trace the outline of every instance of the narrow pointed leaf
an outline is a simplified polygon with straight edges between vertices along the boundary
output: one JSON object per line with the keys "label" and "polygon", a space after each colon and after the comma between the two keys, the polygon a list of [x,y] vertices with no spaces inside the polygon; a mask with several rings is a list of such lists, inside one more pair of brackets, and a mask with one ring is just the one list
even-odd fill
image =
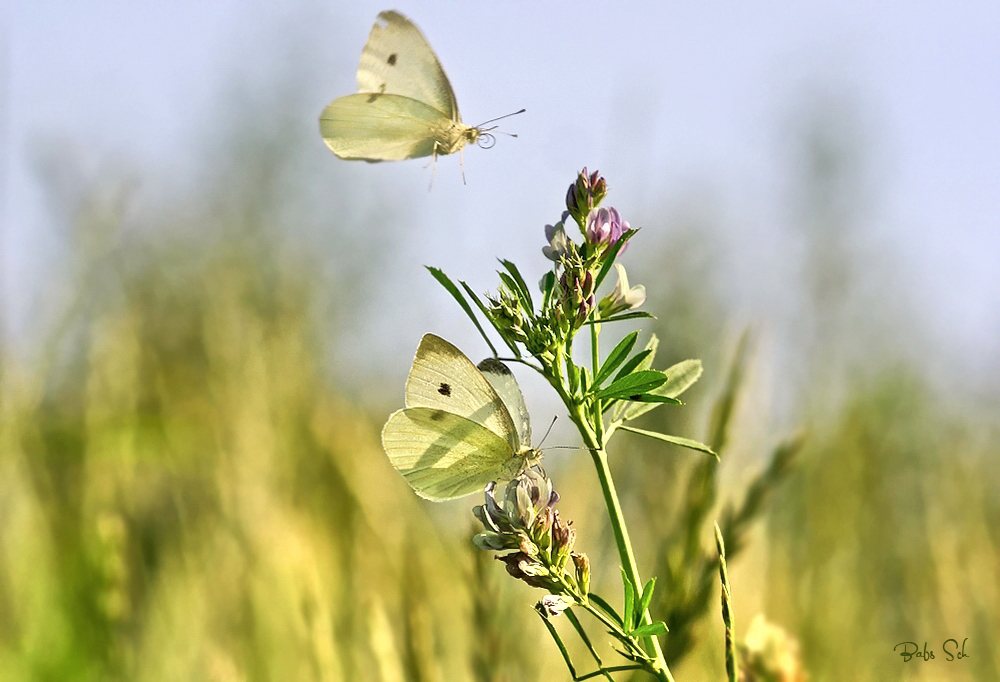
{"label": "narrow pointed leaf", "polygon": [[648,312],[640,311],[632,311],[606,318],[599,319],[589,318],[583,325],[602,324],[616,322],[634,319],[640,319],[644,318],[651,319],[656,319],[656,317]]}
{"label": "narrow pointed leaf", "polygon": [[620,626],[624,627],[623,621],[620,615],[600,596],[594,593],[588,593],[588,600],[597,605],[602,611],[616,622]]}
{"label": "narrow pointed leaf", "polygon": [[501,264],[505,267],[517,284],[520,291],[527,302],[529,311],[533,311],[533,304],[531,295],[529,289],[515,264],[508,260],[500,260]]}
{"label": "narrow pointed leaf", "polygon": [[633,427],[624,425],[620,425],[620,429],[642,435],[676,445],[709,454],[718,459],[718,455],[710,448],[704,444],[694,440]]}
{"label": "narrow pointed leaf", "polygon": [[599,386],[625,361],[635,344],[638,336],[638,331],[633,331],[622,339],[615,347],[608,356],[598,372],[594,379],[594,385]]}
{"label": "narrow pointed leaf", "polygon": [[638,620],[641,620],[642,616],[647,610],[651,601],[655,587],[656,578],[652,576],[646,584],[643,589],[638,610]]}
{"label": "narrow pointed leaf", "polygon": [[630,633],[632,636],[637,638],[662,635],[667,633],[668,631],[666,624],[662,621],[658,621],[653,623],[641,626],[637,628]]}
{"label": "narrow pointed leaf", "polygon": [[644,370],[635,372],[619,379],[595,393],[595,397],[601,399],[620,399],[642,394],[650,391],[662,385],[668,378],[662,373],[654,370]]}
{"label": "narrow pointed leaf", "polygon": [[[658,346],[658,338],[654,332],[651,336],[644,350],[640,355],[646,353],[645,357],[633,368],[627,373],[631,373],[635,370],[647,370],[651,368]],[[621,419],[625,412],[629,409],[635,406],[628,403],[618,403],[613,413],[613,420]],[[616,380],[626,374],[623,368],[616,377]]]}
{"label": "narrow pointed leaf", "polygon": [[615,380],[629,374],[638,367],[643,360],[651,354],[651,351],[647,349],[640,352],[628,359],[626,363],[622,365],[615,378]]}
{"label": "narrow pointed leaf", "polygon": [[623,618],[626,625],[626,629],[630,631],[635,621],[634,616],[634,610],[636,598],[636,589],[625,573],[623,568],[622,573],[624,592],[624,611]]}
{"label": "narrow pointed leaf", "polygon": [[656,394],[655,390],[647,393],[637,395],[629,396],[628,400],[632,402],[645,403],[661,403],[679,405],[684,404],[680,400],[670,397]]}
{"label": "narrow pointed leaf", "polygon": [[[469,285],[464,281],[459,281],[465,291],[476,304],[482,313],[490,322],[494,327],[505,343],[511,350],[515,357],[520,357],[520,352],[516,346],[505,338],[493,320],[488,310]],[[498,355],[494,349],[494,356]],[[494,347],[490,344],[491,350]],[[481,326],[480,330],[482,334]]]}
{"label": "narrow pointed leaf", "polygon": [[595,290],[599,287],[607,275],[615,261],[618,254],[625,245],[638,230],[634,229],[630,229],[624,232],[608,253],[604,256],[605,260],[603,265],[595,281]]}
{"label": "narrow pointed leaf", "polygon": [[[701,361],[696,359],[689,359],[677,363],[664,371],[668,378],[666,382],[658,388],[650,392],[654,394],[675,398],[684,392],[700,378],[703,370]],[[631,420],[654,408],[655,404],[631,405],[624,413],[624,420]]]}
{"label": "narrow pointed leaf", "polygon": [[[491,341],[463,295],[456,286],[442,270],[431,266],[425,266],[436,280],[453,296],[472,321],[481,334],[495,357],[497,352]],[[481,311],[489,321],[490,317],[480,302],[476,299]],[[467,291],[471,291],[466,287]]]}
{"label": "narrow pointed leaf", "polygon": [[506,273],[498,271],[498,275],[510,291],[517,296],[523,310],[530,313],[532,311],[530,295],[526,290],[522,290],[517,281],[512,277]]}
{"label": "narrow pointed leaf", "polygon": [[556,278],[554,271],[547,271],[540,282],[540,287],[543,294],[542,311],[547,310],[550,304],[552,293],[554,289]]}

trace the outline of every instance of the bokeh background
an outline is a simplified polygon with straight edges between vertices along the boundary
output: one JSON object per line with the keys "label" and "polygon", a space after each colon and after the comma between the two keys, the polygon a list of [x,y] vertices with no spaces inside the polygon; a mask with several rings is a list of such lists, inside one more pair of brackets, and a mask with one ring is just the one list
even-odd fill
{"label": "bokeh background", "polygon": [[[634,283],[646,284],[662,365],[689,357],[703,358],[706,372],[682,408],[659,408],[650,424],[725,446],[718,468],[681,452],[621,438],[614,462],[645,575],[658,573],[665,611],[712,546],[710,521],[744,505],[754,480],[774,483],[743,529],[741,551],[730,561],[739,636],[758,612],[796,636],[812,680],[1000,680],[1000,221],[1000,9],[991,3],[491,3],[411,2],[395,7],[417,23],[441,59],[469,124],[524,108],[492,150],[466,149],[464,185],[456,157],[439,159],[432,192],[424,163],[369,164],[340,162],[321,143],[316,118],[330,99],[354,91],[358,56],[381,5],[364,2],[68,2],[8,2],[0,16],[0,201],[3,246],[0,393],[0,680],[563,680],[566,670],[530,607],[540,596],[470,547],[472,498],[437,506],[419,501],[388,465],[377,438],[386,414],[400,406],[406,371],[421,334],[433,330],[479,359],[487,349],[468,321],[422,266],[435,265],[481,292],[495,287],[496,256],[514,260],[531,278],[544,272],[543,225],[558,220],[566,187],[583,165],[608,177],[611,204],[642,231],[623,259]],[[586,453],[552,449],[545,459],[606,597],[619,603],[617,562]],[[722,628],[713,591],[706,611],[693,614],[673,648],[677,680],[722,678]],[[538,434],[559,411],[543,382],[519,372]],[[795,433],[803,438],[787,472],[768,479],[770,455]],[[936,660],[903,664],[892,648],[901,641],[929,642]],[[968,660],[948,662],[940,645],[968,637]],[[567,420],[560,419],[546,444],[575,445]]]}

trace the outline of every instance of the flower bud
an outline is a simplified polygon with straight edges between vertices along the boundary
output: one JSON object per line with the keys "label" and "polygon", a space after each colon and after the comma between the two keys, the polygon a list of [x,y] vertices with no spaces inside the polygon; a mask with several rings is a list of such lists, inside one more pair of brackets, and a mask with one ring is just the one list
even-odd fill
{"label": "flower bud", "polygon": [[583,226],[585,218],[592,209],[600,204],[607,192],[606,182],[596,171],[588,176],[586,167],[579,174],[575,182],[571,184],[567,192],[566,203],[568,211],[579,225]]}
{"label": "flower bud", "polygon": [[581,593],[585,596],[589,593],[590,581],[590,563],[586,554],[571,553],[571,557],[576,570],[576,579]]}

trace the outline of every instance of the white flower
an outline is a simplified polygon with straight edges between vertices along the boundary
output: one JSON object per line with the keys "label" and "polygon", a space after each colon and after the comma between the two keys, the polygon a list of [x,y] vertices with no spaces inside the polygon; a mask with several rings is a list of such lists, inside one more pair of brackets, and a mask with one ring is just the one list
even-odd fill
{"label": "white flower", "polygon": [[645,302],[646,298],[645,286],[639,285],[630,288],[625,268],[617,262],[614,266],[618,275],[618,281],[612,293],[600,301],[599,308],[601,317],[606,318],[617,313],[637,308]]}
{"label": "white flower", "polygon": [[572,601],[562,596],[553,594],[548,594],[535,606],[539,611],[545,615],[551,617],[561,615],[568,607],[572,606]]}
{"label": "white flower", "polygon": [[566,236],[563,220],[553,225],[545,225],[545,235],[549,244],[542,249],[545,257],[557,263],[570,253],[573,246],[571,240]]}

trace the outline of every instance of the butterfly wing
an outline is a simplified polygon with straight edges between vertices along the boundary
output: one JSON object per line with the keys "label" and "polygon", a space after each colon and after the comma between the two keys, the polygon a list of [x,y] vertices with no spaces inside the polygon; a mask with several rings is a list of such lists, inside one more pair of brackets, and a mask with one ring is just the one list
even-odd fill
{"label": "butterfly wing", "polygon": [[339,157],[345,159],[374,161],[407,159],[431,155],[442,131],[454,124],[432,107],[405,96],[368,94],[360,93],[339,98],[326,107],[320,118],[320,131],[328,147]]}
{"label": "butterfly wing", "polygon": [[507,441],[480,424],[453,413],[427,407],[409,407],[391,414],[382,432],[382,443],[393,467],[401,473],[417,494],[429,500],[440,501],[460,497],[480,491],[492,480],[513,478],[520,468],[521,462]]}
{"label": "butterfly wing", "polygon": [[459,122],[460,118],[454,92],[435,54],[416,26],[405,17],[394,11],[384,11],[379,14],[362,53],[357,76],[360,93],[370,92],[401,95],[419,101],[439,111],[445,118]]}
{"label": "butterfly wing", "polygon": [[426,407],[451,413],[465,418],[484,427],[507,442],[512,454],[520,452],[521,442],[518,430],[505,403],[491,384],[479,369],[451,343],[433,334],[426,334],[418,347],[407,382],[405,394],[407,408]]}
{"label": "butterfly wing", "polygon": [[517,429],[520,444],[525,447],[530,446],[531,440],[530,416],[522,393],[511,370],[502,362],[494,358],[488,358],[480,362],[477,367],[492,386],[505,405]]}

